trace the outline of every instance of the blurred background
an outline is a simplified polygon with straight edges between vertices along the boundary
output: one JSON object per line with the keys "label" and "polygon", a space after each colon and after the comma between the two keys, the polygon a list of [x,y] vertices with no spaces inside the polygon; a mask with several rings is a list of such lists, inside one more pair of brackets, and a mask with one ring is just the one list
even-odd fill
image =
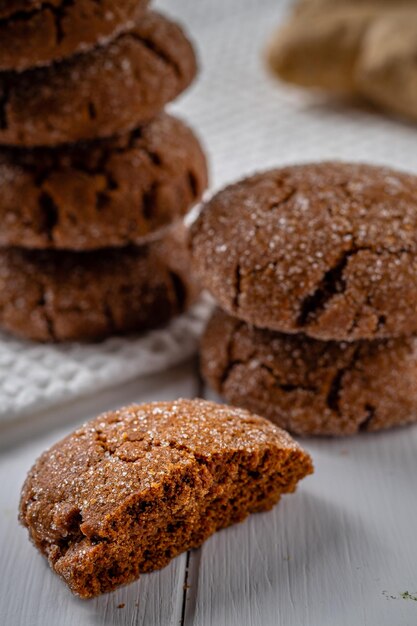
{"label": "blurred background", "polygon": [[212,183],[216,188],[247,173],[280,164],[321,159],[334,159],[375,162],[417,172],[416,126],[365,105],[354,105],[318,92],[311,92],[279,81],[269,73],[265,60],[265,49],[278,25],[288,17],[296,3],[291,0],[183,0],[161,0],[155,5],[185,23],[197,48],[200,58],[200,77],[188,93],[171,108],[185,115],[202,136],[211,157],[212,169]]}

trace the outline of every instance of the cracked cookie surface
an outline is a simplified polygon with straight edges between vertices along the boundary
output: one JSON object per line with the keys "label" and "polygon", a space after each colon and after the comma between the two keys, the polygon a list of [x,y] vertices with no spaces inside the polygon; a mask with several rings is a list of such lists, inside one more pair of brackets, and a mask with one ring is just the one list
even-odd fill
{"label": "cracked cookie surface", "polygon": [[98,3],[94,0],[60,0],[59,2],[21,3],[20,9],[17,2],[14,12],[11,5],[9,15],[4,15],[5,8],[0,5],[0,71],[21,71],[37,66],[48,65],[52,62],[66,58],[78,53],[83,53],[94,47],[104,45],[123,31],[129,30],[144,12],[148,4],[147,0],[102,0]]}
{"label": "cracked cookie surface", "polygon": [[288,335],[253,327],[217,309],[209,322],[202,340],[201,351],[201,367],[204,378],[227,401],[263,415],[284,428],[299,435],[349,435],[365,431],[375,431],[417,422],[417,339],[413,337],[353,342],[323,342],[301,335]]}
{"label": "cracked cookie surface", "polygon": [[417,177],[386,168],[360,164],[330,162],[287,167],[258,174],[225,189],[207,202],[191,230],[190,245],[195,266],[203,283],[226,311],[254,325],[289,333],[302,333],[324,340],[347,340],[370,339],[411,334],[417,331]]}
{"label": "cracked cookie surface", "polygon": [[118,138],[53,149],[35,149],[31,151],[11,148],[0,148],[0,177],[2,193],[0,199],[0,218],[2,225],[0,236],[0,246],[14,246],[46,249],[50,248],[80,250],[143,243],[143,239],[182,216],[200,197],[207,185],[207,169],[204,154],[198,141],[190,129],[181,121],[164,113],[148,124]]}
{"label": "cracked cookie surface", "polygon": [[182,552],[200,545],[217,530],[241,521],[251,513],[267,510],[276,504],[282,494],[294,491],[298,481],[313,471],[311,459],[289,435],[267,421],[246,411],[201,400],[180,400],[172,402],[158,402],[131,406],[102,415],[81,427],[41,456],[30,471],[23,488],[20,506],[20,520],[28,528],[32,540],[73,592],[83,597],[92,597],[138,578],[141,573],[164,567],[171,559]]}
{"label": "cracked cookie surface", "polygon": [[184,230],[178,226],[166,231],[164,237],[138,247],[104,249],[90,252],[48,251],[36,251],[13,248],[0,250],[0,327],[21,337],[42,341],[61,341],[98,340],[109,336],[148,330],[165,324],[173,317],[181,313],[194,302],[198,294],[198,287],[189,271],[189,260],[184,241]]}
{"label": "cracked cookie surface", "polygon": [[0,144],[20,146],[49,146],[111,136],[129,131],[155,117],[167,103],[174,99],[191,83],[196,73],[196,59],[191,45],[179,26],[157,13],[150,12],[139,18],[137,25],[130,31],[121,35],[107,46],[44,68],[35,69],[19,74],[11,72],[0,75]]}

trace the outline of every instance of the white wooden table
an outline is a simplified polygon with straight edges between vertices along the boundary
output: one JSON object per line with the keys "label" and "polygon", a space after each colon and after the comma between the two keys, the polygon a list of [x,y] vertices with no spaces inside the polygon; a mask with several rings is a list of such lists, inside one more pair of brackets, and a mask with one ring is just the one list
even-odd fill
{"label": "white wooden table", "polygon": [[43,425],[48,430],[37,435],[29,434],[0,455],[0,625],[5,626],[76,626],[119,625],[167,626],[183,624],[197,626],[415,626],[417,622],[417,602],[407,595],[417,592],[417,546],[416,535],[417,501],[415,490],[417,470],[417,427],[341,440],[308,440],[303,443],[313,455],[317,472],[302,483],[295,495],[286,496],[272,512],[254,515],[245,522],[215,535],[199,550],[180,556],[162,571],[143,576],[139,581],[96,600],[84,601],[74,598],[29,542],[25,531],[16,521],[20,487],[27,471],[41,451],[82,422],[104,409],[130,402],[206,395],[199,382],[195,362],[147,380],[137,381],[99,398],[77,403],[44,416]]}

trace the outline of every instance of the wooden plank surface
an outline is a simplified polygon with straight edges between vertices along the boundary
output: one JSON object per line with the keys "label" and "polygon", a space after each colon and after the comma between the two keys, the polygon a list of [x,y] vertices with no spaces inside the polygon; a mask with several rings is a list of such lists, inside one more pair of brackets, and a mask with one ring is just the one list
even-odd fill
{"label": "wooden plank surface", "polygon": [[[28,542],[26,531],[17,524],[16,515],[20,488],[26,473],[38,454],[58,438],[75,427],[73,423],[49,431],[2,454],[0,460],[0,553],[3,574],[0,578],[0,624],[10,626],[136,625],[243,626],[414,626],[417,622],[417,602],[407,596],[407,592],[414,597],[417,590],[417,543],[415,539],[415,521],[417,517],[417,499],[415,495],[415,477],[417,473],[417,427],[381,434],[338,440],[308,440],[303,442],[313,455],[317,472],[302,483],[296,494],[287,497],[271,512],[253,516],[244,523],[216,534],[201,549],[179,557],[162,571],[143,576],[138,582],[93,601],[81,601],[72,597],[65,586],[48,568],[44,560]],[[182,368],[120,390],[126,402],[193,396],[201,392],[194,362]],[[74,405],[73,410],[80,422],[92,416]],[[121,404],[118,396],[108,406]]]}
{"label": "wooden plank surface", "polygon": [[187,623],[196,626],[243,624],[258,626],[346,626],[357,625],[388,626],[417,624],[417,602],[407,597],[407,591],[417,599],[417,543],[415,539],[417,504],[414,485],[417,468],[417,428],[341,441],[304,442],[315,460],[316,473],[302,484],[295,495],[285,497],[272,512],[253,516],[241,525],[215,535],[192,557],[200,566],[190,570],[195,574],[189,580],[194,596]]}

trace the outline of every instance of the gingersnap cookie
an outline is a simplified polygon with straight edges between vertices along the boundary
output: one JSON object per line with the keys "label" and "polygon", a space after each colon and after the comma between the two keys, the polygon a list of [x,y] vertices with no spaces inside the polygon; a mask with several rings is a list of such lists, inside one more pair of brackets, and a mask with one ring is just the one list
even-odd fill
{"label": "gingersnap cookie", "polygon": [[61,0],[53,2],[25,2],[26,6],[4,17],[0,17],[0,71],[22,71],[32,67],[46,65],[81,52],[85,52],[93,47],[105,44],[120,33],[133,27],[135,22],[144,12],[148,4],[148,0],[103,0],[98,3],[94,0],[76,0],[69,2]]}
{"label": "gingersnap cookie", "polygon": [[297,482],[313,471],[311,459],[289,435],[266,420],[242,410],[202,400],[180,400],[172,402],[157,402],[130,406],[104,414],[86,424],[44,453],[30,471],[23,487],[20,504],[20,521],[28,528],[31,540],[75,594],[87,598],[111,591],[138,578],[140,574],[164,567],[172,558],[189,549],[198,547],[214,532],[245,519],[249,514],[270,509],[278,502],[282,494],[294,492]]}
{"label": "gingersnap cookie", "polygon": [[189,263],[183,240],[183,233],[174,231],[166,234],[165,238],[139,247],[102,249],[93,252],[35,251],[19,249],[4,249],[0,251],[0,327],[21,337],[41,341],[98,340],[108,336],[148,330],[163,325],[194,302],[198,294],[198,287],[189,272]]}
{"label": "gingersnap cookie", "polygon": [[374,341],[346,342],[323,342],[301,335],[289,335],[253,327],[217,309],[209,322],[201,343],[201,367],[204,378],[227,401],[263,415],[282,427],[300,435],[349,435],[363,431],[375,431],[417,422],[417,337],[394,338]]}
{"label": "gingersnap cookie", "polygon": [[192,81],[196,73],[196,59],[191,45],[179,26],[157,13],[149,12],[140,18],[133,29],[121,35],[109,45],[44,68],[29,70],[21,74],[7,73],[0,75],[0,143],[23,146],[46,146],[111,136],[126,132],[156,116],[167,103],[179,95]]}
{"label": "gingersnap cookie", "polygon": [[191,130],[181,121],[164,113],[148,124],[118,138],[51,149],[24,150],[17,148],[0,148],[0,178],[2,182],[0,200],[0,246],[14,246],[34,248],[64,248],[79,250],[143,243],[143,239],[182,216],[200,197],[207,184],[207,165],[201,146]]}
{"label": "gingersnap cookie", "polygon": [[411,334],[417,331],[417,177],[386,168],[360,164],[330,162],[286,167],[258,174],[225,189],[206,204],[191,231],[191,246],[194,263],[203,283],[224,309],[233,315],[257,326],[289,333],[302,333],[324,340],[359,340]]}

